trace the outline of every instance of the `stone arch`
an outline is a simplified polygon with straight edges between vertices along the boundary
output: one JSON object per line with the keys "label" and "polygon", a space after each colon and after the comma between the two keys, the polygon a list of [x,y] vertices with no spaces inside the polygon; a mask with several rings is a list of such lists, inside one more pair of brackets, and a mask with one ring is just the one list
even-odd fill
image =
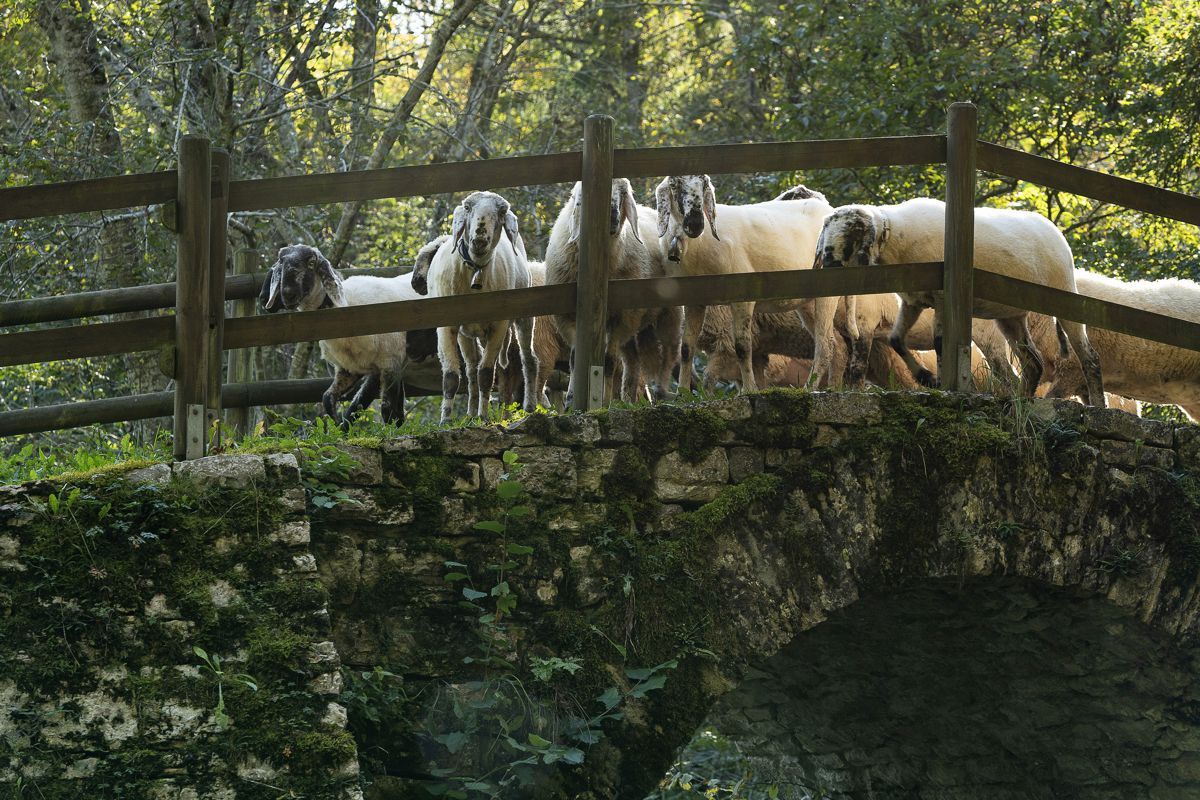
{"label": "stone arch", "polygon": [[982,797],[992,799],[1193,798],[1200,785],[1200,689],[1195,649],[1181,646],[1163,630],[1146,625],[1129,610],[1093,593],[1015,577],[917,580],[904,588],[863,598],[793,640],[774,655],[748,670],[741,684],[718,701],[703,724],[732,739],[749,759],[759,783],[777,785],[780,798],[967,800]]}

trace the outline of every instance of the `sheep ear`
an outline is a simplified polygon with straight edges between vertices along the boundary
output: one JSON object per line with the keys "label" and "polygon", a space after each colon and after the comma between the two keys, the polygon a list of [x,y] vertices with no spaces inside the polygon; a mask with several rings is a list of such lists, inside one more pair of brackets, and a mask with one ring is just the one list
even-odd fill
{"label": "sheep ear", "polygon": [[263,309],[269,312],[275,310],[279,301],[281,282],[281,271],[276,264],[270,270],[260,292],[259,301]]}
{"label": "sheep ear", "polygon": [[518,230],[518,221],[514,213],[509,209],[505,211],[504,226],[504,231],[515,250],[520,237]]}
{"label": "sheep ear", "polygon": [[656,207],[658,212],[658,234],[659,238],[663,237],[667,234],[670,220],[671,210],[671,196],[670,192],[669,179],[665,179],[656,187],[655,194]]}
{"label": "sheep ear", "polygon": [[574,244],[579,238],[581,231],[581,220],[582,188],[581,183],[577,182],[573,188],[570,200],[572,207],[572,213],[570,221],[570,229],[568,243]]}
{"label": "sheep ear", "polygon": [[621,187],[620,194],[620,214],[622,222],[628,222],[632,232],[637,241],[644,244],[639,231],[637,206],[630,187],[626,185]]}
{"label": "sheep ear", "polygon": [[454,208],[452,222],[452,237],[455,248],[465,233],[468,214],[463,206],[459,205]]}
{"label": "sheep ear", "polygon": [[317,251],[318,263],[317,272],[327,296],[336,305],[342,305],[344,301],[342,289],[343,280],[341,275],[322,254]]}
{"label": "sheep ear", "polygon": [[449,237],[442,235],[429,242],[420,249],[414,261],[414,267],[410,281],[413,288],[417,293],[424,296],[428,294],[428,272],[433,258],[435,254]]}
{"label": "sheep ear", "polygon": [[703,211],[709,225],[711,231],[715,239],[720,240],[715,224],[715,191],[712,182],[708,175],[703,175]]}

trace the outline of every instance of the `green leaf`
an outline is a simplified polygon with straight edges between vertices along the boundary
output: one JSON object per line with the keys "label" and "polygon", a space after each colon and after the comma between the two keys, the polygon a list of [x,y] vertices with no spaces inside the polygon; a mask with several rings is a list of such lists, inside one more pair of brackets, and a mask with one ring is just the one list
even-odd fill
{"label": "green leaf", "polygon": [[496,597],[507,596],[512,594],[510,587],[507,581],[503,581],[492,587],[490,594]]}
{"label": "green leaf", "polygon": [[498,534],[503,534],[505,531],[505,526],[500,522],[493,520],[486,520],[475,523],[473,527],[478,530],[489,531]]}
{"label": "green leaf", "polygon": [[533,553],[535,548],[531,546],[514,543],[509,543],[506,548],[508,553],[512,555],[527,555]]}
{"label": "green leaf", "polygon": [[197,645],[193,645],[193,650],[194,654],[206,661],[210,660],[207,653],[204,649]]}
{"label": "green leaf", "polygon": [[620,694],[618,688],[614,686],[609,688],[596,699],[604,706],[606,711],[611,710],[620,703]]}
{"label": "green leaf", "polygon": [[457,568],[466,569],[467,565],[463,563],[454,561],[444,561],[443,564],[446,568]]}
{"label": "green leaf", "polygon": [[510,500],[515,498],[523,491],[523,487],[520,482],[513,480],[503,480],[498,483],[496,488],[497,496],[502,500]]}
{"label": "green leaf", "polygon": [[484,598],[488,596],[487,593],[478,591],[467,587],[463,587],[462,592],[463,596],[469,600],[476,600]]}
{"label": "green leaf", "polygon": [[655,675],[634,687],[631,693],[632,697],[639,698],[643,697],[649,692],[661,688],[665,685],[667,678],[665,675]]}
{"label": "green leaf", "polygon": [[507,465],[512,465],[518,463],[519,459],[518,455],[513,451],[509,450],[504,452],[502,456],[503,463]]}
{"label": "green leaf", "polygon": [[435,741],[444,745],[451,754],[457,754],[467,742],[469,738],[465,732],[459,731],[453,732],[434,737]]}
{"label": "green leaf", "polygon": [[453,582],[470,578],[466,573],[458,572],[452,572],[445,574],[443,580],[447,582]]}
{"label": "green leaf", "polygon": [[57,494],[51,493],[48,498],[48,503],[50,508],[53,513],[57,514],[60,507],[60,503]]}
{"label": "green leaf", "polygon": [[562,754],[561,759],[567,763],[575,765],[581,764],[584,759],[584,753],[577,748],[569,748]]}
{"label": "green leaf", "polygon": [[549,747],[552,743],[532,732],[528,734],[528,740],[530,745],[541,748]]}
{"label": "green leaf", "polygon": [[535,512],[533,508],[527,505],[516,505],[508,510],[509,515],[517,518],[534,516]]}

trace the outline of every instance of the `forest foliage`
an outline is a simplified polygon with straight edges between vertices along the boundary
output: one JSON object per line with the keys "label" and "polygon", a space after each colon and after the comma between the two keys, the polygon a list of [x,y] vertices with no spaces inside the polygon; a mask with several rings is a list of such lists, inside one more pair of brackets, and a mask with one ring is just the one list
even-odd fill
{"label": "forest foliage", "polygon": [[[1200,191],[1200,3],[1189,0],[1035,0],[1019,3],[949,0],[826,2],[743,0],[270,0],[16,0],[0,9],[0,185],[19,185],[171,168],[179,136],[200,133],[231,152],[235,179],[552,152],[579,148],[586,113],[614,115],[618,147],[913,134],[944,131],[946,106],[957,99],[978,103],[981,139],[1193,194]],[[0,231],[0,300],[172,280],[174,240],[151,209],[139,209],[4,223]],[[267,254],[297,240],[317,245],[343,266],[406,264],[422,242],[443,231],[453,198],[442,196],[233,214],[230,249],[255,245]],[[1081,266],[1127,277],[1196,276],[1200,271],[1197,228],[984,174],[979,190],[986,203],[1045,212],[1067,233]],[[114,358],[0,369],[0,405],[13,408],[163,389],[167,381],[146,358]],[[940,167],[719,176],[719,199],[739,203],[772,196],[780,186],[800,180],[819,188],[835,203],[886,202],[944,191]],[[504,190],[518,212],[531,256],[538,256],[568,186],[546,185]],[[258,359],[260,378],[324,374],[324,367],[284,346]],[[643,203],[652,200],[650,179],[634,185]]]}

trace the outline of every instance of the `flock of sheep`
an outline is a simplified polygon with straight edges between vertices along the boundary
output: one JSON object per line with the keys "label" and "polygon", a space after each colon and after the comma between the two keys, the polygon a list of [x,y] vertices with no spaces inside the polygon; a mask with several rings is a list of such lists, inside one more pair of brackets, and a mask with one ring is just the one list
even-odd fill
{"label": "flock of sheep", "polygon": [[[748,392],[764,385],[861,386],[867,381],[901,389],[935,385],[940,326],[933,292],[736,303],[728,306],[646,309],[612,313],[606,323],[606,396],[626,400],[668,397],[677,368],[679,391],[692,388],[694,356],[707,354],[706,387],[729,379]],[[943,258],[945,207],[940,200],[920,198],[893,205],[832,207],[821,193],[800,185],[765,203],[719,205],[708,175],[666,177],[655,190],[656,210],[638,204],[627,178],[612,181],[607,275],[619,279],[939,261]],[[384,421],[403,420],[405,372],[436,354],[441,373],[443,422],[453,417],[453,402],[465,378],[468,415],[486,417],[494,390],[505,404],[519,399],[526,410],[560,405],[576,389],[561,379],[569,369],[575,322],[570,314],[321,341],[321,354],[336,370],[322,401],[325,411],[336,418],[339,401],[352,397],[345,419],[380,396]],[[578,273],[582,185],[576,183],[549,235],[544,262],[529,261],[510,202],[494,192],[472,192],[454,209],[452,231],[420,248],[413,272],[392,278],[340,275],[314,246],[282,247],[260,296],[265,310],[304,310],[575,282]],[[1179,405],[1192,419],[1200,417],[1200,354],[975,299],[972,368],[977,388],[1052,396],[1079,396],[1091,405],[1106,406],[1106,387],[1114,403],[1136,409],[1137,401]],[[980,207],[975,212],[975,267],[1200,323],[1200,284],[1185,280],[1126,282],[1075,269],[1069,245],[1055,225],[1037,213]],[[890,346],[872,347],[882,337]]]}

